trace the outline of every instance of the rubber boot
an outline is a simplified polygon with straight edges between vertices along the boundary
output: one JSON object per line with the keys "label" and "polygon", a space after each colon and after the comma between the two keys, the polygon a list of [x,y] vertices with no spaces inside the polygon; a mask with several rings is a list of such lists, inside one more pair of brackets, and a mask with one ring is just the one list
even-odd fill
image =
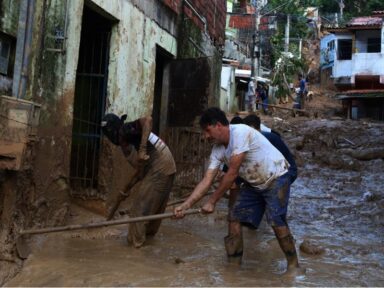
{"label": "rubber boot", "polygon": [[146,232],[145,234],[146,228],[146,223],[131,223],[128,225],[129,229],[128,227],[127,241],[129,245],[133,245],[135,248],[139,248],[143,246],[146,239]]}
{"label": "rubber boot", "polygon": [[242,261],[243,251],[243,240],[241,235],[227,235],[224,239],[225,247],[227,254],[229,264],[230,263],[232,263],[240,265]]}
{"label": "rubber boot", "polygon": [[274,230],[277,239],[281,248],[284,253],[287,260],[287,271],[298,268],[299,266],[298,259],[296,251],[294,239],[290,232],[288,227],[281,229],[282,227],[277,228],[277,226]]}

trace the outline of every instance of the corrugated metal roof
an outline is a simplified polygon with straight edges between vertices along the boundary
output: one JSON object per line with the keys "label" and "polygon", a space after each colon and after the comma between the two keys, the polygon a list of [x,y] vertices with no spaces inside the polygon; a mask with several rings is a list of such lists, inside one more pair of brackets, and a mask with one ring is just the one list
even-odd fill
{"label": "corrugated metal roof", "polygon": [[358,27],[365,26],[377,26],[381,27],[382,21],[383,21],[382,18],[378,17],[355,17],[357,18],[353,18],[347,25],[348,27],[355,26],[360,26]]}

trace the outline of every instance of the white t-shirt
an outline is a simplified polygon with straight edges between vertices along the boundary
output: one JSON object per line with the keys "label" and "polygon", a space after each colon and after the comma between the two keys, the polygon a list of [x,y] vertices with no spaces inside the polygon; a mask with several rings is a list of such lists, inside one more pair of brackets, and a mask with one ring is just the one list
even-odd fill
{"label": "white t-shirt", "polygon": [[244,124],[238,124],[234,125],[229,125],[230,134],[230,138],[228,146],[220,145],[214,145],[210,157],[210,161],[208,169],[218,169],[223,162],[229,167],[229,162],[232,155],[237,155],[241,153],[246,152],[245,158],[239,169],[239,176],[241,177],[254,187],[260,189],[266,189],[273,180],[284,174],[288,171],[289,164],[283,155],[258,131]]}
{"label": "white t-shirt", "polygon": [[257,97],[255,95],[255,85],[253,81],[250,81],[248,85],[247,97],[250,99],[251,98]]}
{"label": "white t-shirt", "polygon": [[271,132],[271,128],[268,127],[261,123],[260,124],[260,130],[264,132],[269,132],[270,133]]}

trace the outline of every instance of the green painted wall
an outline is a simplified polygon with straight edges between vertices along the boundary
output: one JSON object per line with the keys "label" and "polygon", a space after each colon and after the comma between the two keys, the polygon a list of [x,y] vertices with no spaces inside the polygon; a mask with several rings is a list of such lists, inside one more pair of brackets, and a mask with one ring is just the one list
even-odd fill
{"label": "green painted wall", "polygon": [[0,31],[15,37],[17,36],[18,23],[19,13],[20,0],[0,0]]}

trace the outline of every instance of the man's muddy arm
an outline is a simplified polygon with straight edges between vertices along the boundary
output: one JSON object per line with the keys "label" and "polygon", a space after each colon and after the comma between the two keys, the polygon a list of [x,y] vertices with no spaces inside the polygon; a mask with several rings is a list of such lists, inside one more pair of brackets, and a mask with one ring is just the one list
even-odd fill
{"label": "man's muddy arm", "polygon": [[208,169],[205,174],[204,177],[197,185],[194,189],[190,196],[180,205],[174,209],[174,214],[175,212],[176,217],[180,217],[184,216],[183,211],[189,209],[206,194],[218,172],[218,169]]}
{"label": "man's muddy arm", "polygon": [[152,129],[152,118],[151,116],[147,116],[139,119],[140,124],[142,131],[142,135],[140,144],[139,149],[139,159],[143,160],[147,160],[149,157],[147,154],[147,142]]}
{"label": "man's muddy arm", "polygon": [[203,212],[210,213],[214,211],[215,205],[221,198],[226,191],[231,188],[231,187],[235,180],[238,175],[238,172],[241,165],[244,160],[245,156],[245,153],[240,153],[242,154],[235,155],[231,157],[229,166],[228,170],[223,177],[218,187],[208,200],[206,204],[202,207]]}

